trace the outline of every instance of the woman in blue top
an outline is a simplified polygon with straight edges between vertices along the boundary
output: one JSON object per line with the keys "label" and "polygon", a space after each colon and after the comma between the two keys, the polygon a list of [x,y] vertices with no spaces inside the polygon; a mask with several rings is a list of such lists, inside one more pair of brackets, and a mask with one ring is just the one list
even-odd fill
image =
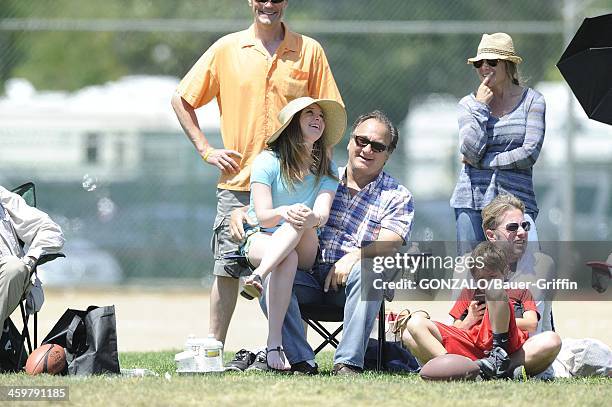
{"label": "woman in blue top", "polygon": [[286,370],[291,369],[281,348],[282,340],[281,329],[290,300],[294,278],[297,268],[310,269],[315,262],[318,245],[317,229],[327,221],[338,183],[337,170],[330,158],[330,150],[343,136],[346,126],[346,114],[342,105],[333,100],[316,100],[309,97],[302,97],[289,102],[278,115],[283,126],[268,139],[268,149],[259,154],[253,162],[251,173],[251,195],[248,216],[258,222],[246,232],[247,237],[243,249],[250,263],[256,267],[253,274],[246,280],[241,295],[251,299],[261,295],[265,278],[269,274],[267,298],[268,323],[267,358],[268,366],[274,370]]}
{"label": "woman in blue top", "polygon": [[509,193],[519,198],[525,205],[527,218],[533,228],[538,211],[532,180],[532,169],[538,157],[544,140],[545,126],[545,102],[543,96],[533,89],[521,86],[517,66],[523,61],[515,52],[511,37],[504,33],[484,34],[478,48],[477,56],[467,60],[477,71],[481,83],[476,92],[465,96],[459,103],[459,124],[460,150],[463,164],[458,181],[450,201],[456,215],[458,251],[461,255],[471,250],[476,242],[486,240],[482,228],[481,210],[498,194]]}

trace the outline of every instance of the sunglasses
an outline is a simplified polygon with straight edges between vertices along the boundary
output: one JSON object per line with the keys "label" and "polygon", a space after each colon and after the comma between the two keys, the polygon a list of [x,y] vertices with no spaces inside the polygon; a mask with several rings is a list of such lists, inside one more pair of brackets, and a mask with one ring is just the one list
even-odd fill
{"label": "sunglasses", "polygon": [[261,3],[268,3],[266,2],[270,1],[275,4],[281,3],[286,0],[256,0],[256,2]]}
{"label": "sunglasses", "polygon": [[519,227],[519,226],[523,228],[523,230],[527,232],[529,231],[531,226],[530,222],[526,221],[524,221],[521,223],[514,222],[506,224],[505,227],[506,231],[510,232],[514,232],[518,231]]}
{"label": "sunglasses", "polygon": [[473,66],[478,69],[479,68],[482,66],[485,61],[490,67],[496,67],[499,61],[498,59],[483,59],[485,60],[480,60],[472,62]]}
{"label": "sunglasses", "polygon": [[383,152],[387,150],[388,146],[382,143],[374,141],[369,140],[368,138],[363,136],[353,135],[355,142],[359,147],[364,148],[368,145],[370,145],[372,150],[373,151],[377,153]]}

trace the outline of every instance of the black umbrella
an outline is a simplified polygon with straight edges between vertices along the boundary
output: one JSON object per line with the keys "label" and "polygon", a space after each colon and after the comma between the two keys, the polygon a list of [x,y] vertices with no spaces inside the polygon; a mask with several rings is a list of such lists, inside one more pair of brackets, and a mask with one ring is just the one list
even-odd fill
{"label": "black umbrella", "polygon": [[612,125],[612,13],[600,16],[585,19],[560,59],[557,64],[558,68],[587,114],[589,118]]}

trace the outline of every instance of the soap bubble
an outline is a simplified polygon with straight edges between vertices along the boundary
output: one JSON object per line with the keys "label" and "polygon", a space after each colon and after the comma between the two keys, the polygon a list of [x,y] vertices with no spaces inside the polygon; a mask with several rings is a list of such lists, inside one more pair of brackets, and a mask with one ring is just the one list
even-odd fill
{"label": "soap bubble", "polygon": [[82,186],[86,191],[91,192],[97,189],[97,183],[98,181],[96,177],[88,174],[84,174],[82,181]]}
{"label": "soap bubble", "polygon": [[426,227],[423,232],[423,241],[433,241],[434,235],[434,233],[432,229],[428,227]]}
{"label": "soap bubble", "polygon": [[99,199],[97,203],[98,217],[99,215],[100,220],[105,221],[110,221],[114,216],[116,207],[115,203],[111,199],[107,197],[102,197],[104,198]]}

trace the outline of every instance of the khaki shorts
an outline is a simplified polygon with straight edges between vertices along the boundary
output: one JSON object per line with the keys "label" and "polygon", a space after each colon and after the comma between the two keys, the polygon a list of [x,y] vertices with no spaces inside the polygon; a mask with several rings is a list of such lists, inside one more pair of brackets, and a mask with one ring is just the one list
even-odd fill
{"label": "khaki shorts", "polygon": [[211,247],[215,261],[213,272],[214,276],[233,277],[225,271],[225,265],[242,269],[236,270],[236,274],[248,274],[250,271],[239,266],[233,261],[224,260],[225,255],[236,253],[239,248],[239,243],[235,242],[231,239],[229,228],[229,222],[232,211],[237,208],[241,208],[249,204],[250,193],[247,191],[236,191],[217,189],[217,212],[213,228],[213,235],[211,241]]}

